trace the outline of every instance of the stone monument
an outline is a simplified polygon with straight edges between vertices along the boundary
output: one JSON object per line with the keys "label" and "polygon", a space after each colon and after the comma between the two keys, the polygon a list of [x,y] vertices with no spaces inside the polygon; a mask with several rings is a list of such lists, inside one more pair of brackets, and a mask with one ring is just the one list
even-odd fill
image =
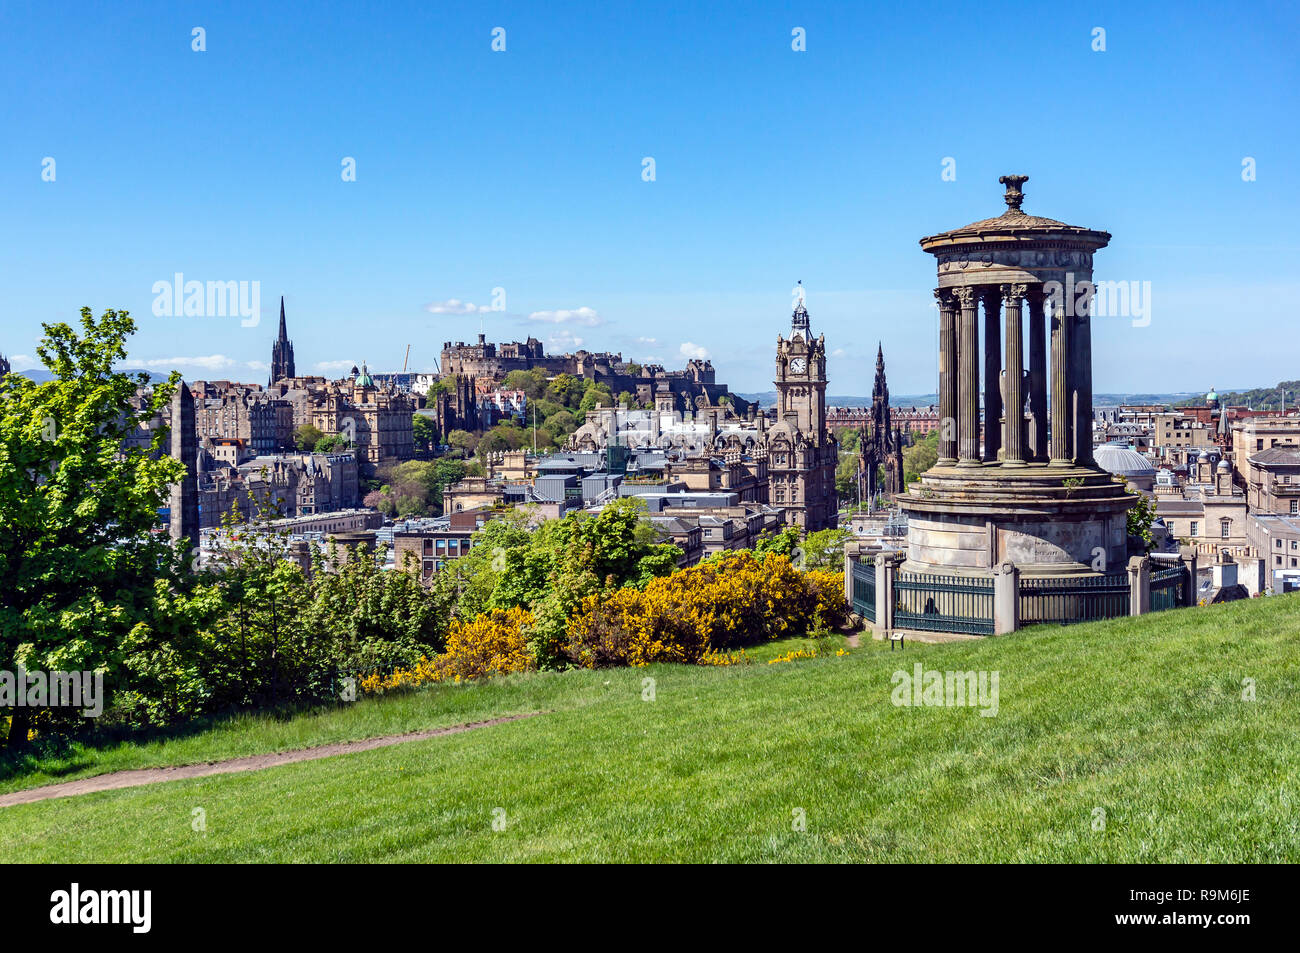
{"label": "stone monument", "polygon": [[921,239],[921,247],[936,258],[938,271],[940,440],[937,464],[896,499],[909,518],[906,570],[929,573],[987,574],[1009,559],[1026,575],[1080,575],[1122,572],[1127,556],[1126,515],[1134,500],[1117,480],[1093,461],[1090,303],[1093,254],[1108,244],[1111,235],[1022,212],[1024,175],[1001,176],[1007,209],[999,216]]}

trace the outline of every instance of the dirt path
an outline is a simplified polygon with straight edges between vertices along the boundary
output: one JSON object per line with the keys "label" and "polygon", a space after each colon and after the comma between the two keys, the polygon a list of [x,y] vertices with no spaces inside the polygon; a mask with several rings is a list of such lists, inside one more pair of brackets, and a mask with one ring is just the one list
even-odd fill
{"label": "dirt path", "polygon": [[156,768],[123,770],[77,780],[58,783],[0,795],[0,808],[50,799],[206,776],[259,770],[289,764],[386,747],[407,742],[424,740],[537,716],[543,712],[534,712],[416,732],[335,743],[310,748],[242,757],[206,763]]}

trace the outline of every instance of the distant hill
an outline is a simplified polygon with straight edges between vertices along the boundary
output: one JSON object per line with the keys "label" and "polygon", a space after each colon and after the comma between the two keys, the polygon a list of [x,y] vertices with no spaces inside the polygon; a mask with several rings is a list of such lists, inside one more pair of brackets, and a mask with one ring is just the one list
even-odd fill
{"label": "distant hill", "polygon": [[[1300,401],[1300,380],[1283,381],[1271,388],[1255,388],[1237,391],[1217,391],[1221,405],[1245,406],[1255,410],[1282,410],[1284,393],[1287,408],[1296,409]],[[1175,405],[1182,407],[1199,406],[1204,403],[1204,394],[1198,394],[1188,399],[1180,401]]]}

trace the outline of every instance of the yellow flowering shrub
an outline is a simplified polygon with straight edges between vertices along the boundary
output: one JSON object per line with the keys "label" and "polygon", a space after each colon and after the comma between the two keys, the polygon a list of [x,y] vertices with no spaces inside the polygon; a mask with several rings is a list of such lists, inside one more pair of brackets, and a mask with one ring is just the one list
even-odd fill
{"label": "yellow flowering shrub", "polygon": [[457,682],[535,669],[535,659],[528,645],[528,634],[534,620],[529,611],[519,608],[506,610],[495,609],[468,622],[456,619],[451,620],[445,652],[431,658],[423,657],[410,669],[399,669],[389,676],[371,675],[361,680],[362,690],[368,693],[379,693],[388,690],[444,681]]}
{"label": "yellow flowering shrub", "polygon": [[824,572],[801,572],[784,556],[770,552],[760,559],[748,550],[732,551],[706,563],[651,580],[642,591],[630,587],[605,595],[588,597],[568,623],[565,653],[574,663],[589,668],[669,662],[700,663],[711,652],[786,636],[807,634],[817,614],[825,625],[839,625],[848,617],[840,575]]}

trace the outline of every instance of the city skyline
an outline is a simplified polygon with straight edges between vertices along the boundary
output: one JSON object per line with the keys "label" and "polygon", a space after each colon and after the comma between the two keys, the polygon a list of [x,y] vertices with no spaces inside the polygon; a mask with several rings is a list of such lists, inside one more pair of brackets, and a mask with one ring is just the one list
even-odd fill
{"label": "city skyline", "polygon": [[[1300,286],[1289,227],[1298,207],[1290,169],[1297,131],[1276,117],[1295,113],[1296,68],[1283,44],[1294,15],[1270,10],[1255,22],[1163,4],[1143,12],[1117,6],[1084,15],[994,17],[953,7],[925,22],[895,10],[837,11],[827,8],[666,11],[652,19],[571,4],[542,14],[519,6],[429,12],[412,5],[394,14],[293,18],[255,7],[207,16],[146,7],[126,18],[9,8],[0,16],[14,48],[3,74],[13,132],[0,171],[15,246],[0,267],[10,296],[0,315],[0,349],[19,371],[34,366],[41,322],[73,320],[80,306],[128,308],[140,324],[126,365],[198,379],[265,380],[280,294],[284,294],[300,372],[340,377],[354,364],[398,371],[410,343],[412,370],[430,371],[443,341],[540,339],[554,352],[583,347],[674,367],[707,355],[739,392],[771,391],[770,332],[787,323],[795,282],[802,279],[815,331],[826,333],[832,393],[866,395],[877,342],[883,341],[896,394],[934,393],[932,277],[918,238],[1000,212],[998,174],[1027,172],[1025,211],[1113,233],[1098,279],[1150,284],[1149,323],[1100,318],[1095,325],[1096,390],[1103,393],[1267,386],[1291,377],[1298,346],[1276,332]],[[178,275],[204,282],[258,282],[261,319],[156,317],[154,287]],[[969,56],[935,56],[954,35],[969,42]],[[1053,83],[1014,82],[1017,64],[1026,77],[1051,70]],[[1077,117],[1054,121],[1060,103],[1073,103]],[[496,26],[505,28],[505,51],[492,50]],[[552,102],[542,114],[531,107],[539,90]]]}

